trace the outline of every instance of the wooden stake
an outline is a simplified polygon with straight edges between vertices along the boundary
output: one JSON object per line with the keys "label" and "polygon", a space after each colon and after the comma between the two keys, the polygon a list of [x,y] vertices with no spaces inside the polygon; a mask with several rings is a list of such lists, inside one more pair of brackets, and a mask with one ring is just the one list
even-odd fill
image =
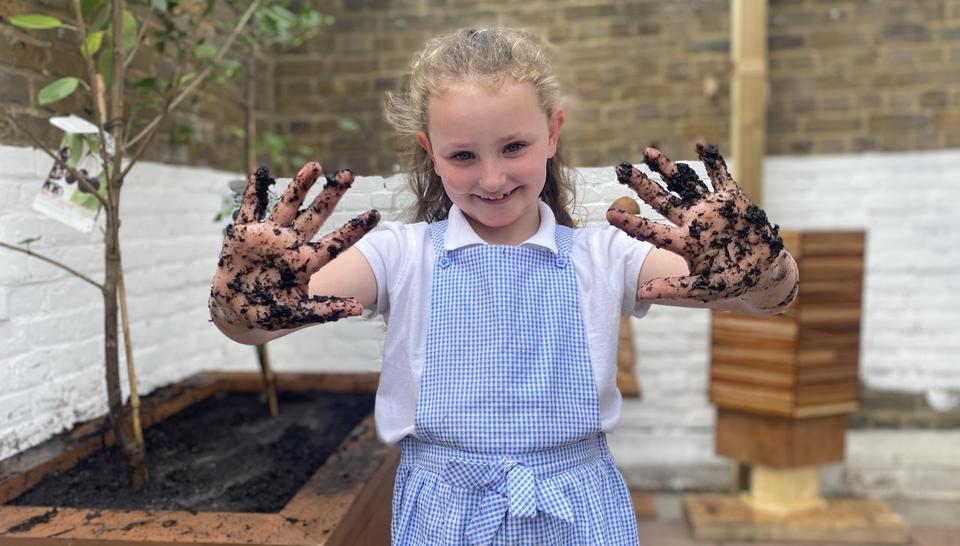
{"label": "wooden stake", "polygon": [[[246,154],[246,177],[249,181],[250,176],[256,171],[257,166],[255,145],[256,127],[255,111],[256,105],[256,49],[251,45],[248,49],[245,79],[245,134],[244,143]],[[270,415],[275,418],[279,414],[275,380],[266,346],[265,344],[256,346],[257,356],[261,371],[263,393],[267,399]]]}
{"label": "wooden stake", "polygon": [[256,346],[258,358],[260,364],[263,383],[263,389],[267,398],[270,414],[273,417],[278,416],[278,403],[276,391],[276,383],[265,344]]}

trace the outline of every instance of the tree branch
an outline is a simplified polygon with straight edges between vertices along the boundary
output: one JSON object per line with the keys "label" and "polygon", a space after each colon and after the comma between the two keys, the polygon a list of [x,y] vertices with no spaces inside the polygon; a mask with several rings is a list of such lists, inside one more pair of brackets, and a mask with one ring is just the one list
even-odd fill
{"label": "tree branch", "polygon": [[51,150],[37,137],[31,132],[19,124],[10,110],[4,106],[0,107],[6,114],[8,119],[15,129],[26,135],[36,146],[52,158],[56,164],[65,169],[77,179],[79,184],[85,187],[90,195],[92,195],[99,201],[101,205],[106,206],[106,200],[92,185],[89,180]]}
{"label": "tree branch", "polygon": [[147,25],[146,20],[142,23],[136,40],[133,46],[127,56],[124,62],[124,66],[128,68],[131,63],[145,36],[147,29]]}
{"label": "tree branch", "polygon": [[[107,145],[103,125],[106,115],[103,98],[104,90],[93,63],[92,55],[82,55],[85,60],[93,96],[93,104],[98,117],[95,121],[100,139],[100,155],[108,188],[111,177],[109,171],[109,162],[107,152]],[[83,18],[80,0],[73,0],[73,4],[76,21],[80,51],[84,51],[87,38],[86,24]],[[109,213],[110,207],[106,198],[100,201]]]}
{"label": "tree branch", "polygon": [[62,269],[99,289],[102,293],[104,286],[70,267],[57,261],[34,252],[29,249],[10,244],[0,241],[0,247],[23,253],[51,264]]}
{"label": "tree branch", "polygon": [[[125,0],[113,0],[112,6],[113,28],[113,73],[110,108],[110,119],[117,121],[110,128],[114,140],[115,148],[113,158],[113,167],[112,174],[116,175],[122,171],[122,161],[126,151],[126,147],[123,121],[125,102],[124,91],[126,72],[126,65],[123,53],[124,42],[123,37],[123,13],[125,9]],[[115,177],[111,176],[118,190],[123,185],[123,176]],[[107,200],[112,202],[118,194],[110,192]]]}
{"label": "tree branch", "polygon": [[[180,94],[160,113],[152,119],[150,123],[127,143],[128,148],[146,136],[148,132],[154,130],[170,110],[175,108],[188,96],[193,93],[203,80],[212,72],[213,68],[223,57],[229,49],[233,42],[241,33],[259,5],[260,0],[253,0],[214,58],[208,66],[182,90]],[[131,161],[125,172],[128,171],[133,162]],[[140,154],[138,150],[138,158]]]}
{"label": "tree branch", "polygon": [[[174,94],[177,89],[187,63],[183,61],[176,66],[173,77],[170,81],[161,111],[159,115],[165,118],[170,112]],[[132,158],[121,172],[121,179],[125,178],[133,166],[140,158],[149,146],[158,130],[153,130],[145,138],[138,149],[132,154]],[[200,23],[194,25],[190,35],[186,42],[187,44],[186,51],[192,51],[199,39],[200,29]],[[128,143],[128,149],[133,144]]]}

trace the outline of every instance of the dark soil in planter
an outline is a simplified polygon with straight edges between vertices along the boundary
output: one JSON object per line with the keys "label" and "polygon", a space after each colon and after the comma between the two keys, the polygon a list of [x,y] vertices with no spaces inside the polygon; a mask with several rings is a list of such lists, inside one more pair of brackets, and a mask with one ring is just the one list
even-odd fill
{"label": "dark soil in planter", "polygon": [[257,394],[220,392],[145,430],[149,481],[141,491],[134,492],[128,483],[126,464],[117,448],[100,450],[63,473],[47,476],[34,487],[8,503],[13,505],[116,509],[210,511],[223,512],[279,512],[359,422],[373,410],[374,394],[307,391],[300,393],[282,391],[278,393],[280,414],[273,419]]}

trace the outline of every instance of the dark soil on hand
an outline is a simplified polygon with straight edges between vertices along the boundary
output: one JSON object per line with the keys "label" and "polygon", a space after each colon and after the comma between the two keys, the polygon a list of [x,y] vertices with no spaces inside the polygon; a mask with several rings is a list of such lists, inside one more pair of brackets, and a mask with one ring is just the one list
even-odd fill
{"label": "dark soil on hand", "polygon": [[135,492],[128,483],[126,462],[116,448],[98,451],[66,472],[48,476],[30,490],[11,501],[10,505],[69,507],[99,509],[171,510],[278,513],[362,419],[373,410],[374,394],[315,392],[278,392],[280,415],[273,419],[256,393],[220,393],[144,430],[149,478],[143,489]]}

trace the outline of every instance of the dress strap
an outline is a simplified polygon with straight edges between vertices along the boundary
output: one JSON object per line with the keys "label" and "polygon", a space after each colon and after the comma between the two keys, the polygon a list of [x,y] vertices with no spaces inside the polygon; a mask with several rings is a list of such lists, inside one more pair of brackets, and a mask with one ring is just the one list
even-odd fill
{"label": "dress strap", "polygon": [[557,225],[555,229],[555,240],[558,250],[554,265],[561,269],[567,266],[571,261],[572,250],[573,244],[574,230],[566,226]]}
{"label": "dress strap", "polygon": [[450,266],[450,261],[444,246],[445,236],[448,224],[447,220],[437,221],[429,225],[431,241],[435,254],[436,264],[443,268]]}

